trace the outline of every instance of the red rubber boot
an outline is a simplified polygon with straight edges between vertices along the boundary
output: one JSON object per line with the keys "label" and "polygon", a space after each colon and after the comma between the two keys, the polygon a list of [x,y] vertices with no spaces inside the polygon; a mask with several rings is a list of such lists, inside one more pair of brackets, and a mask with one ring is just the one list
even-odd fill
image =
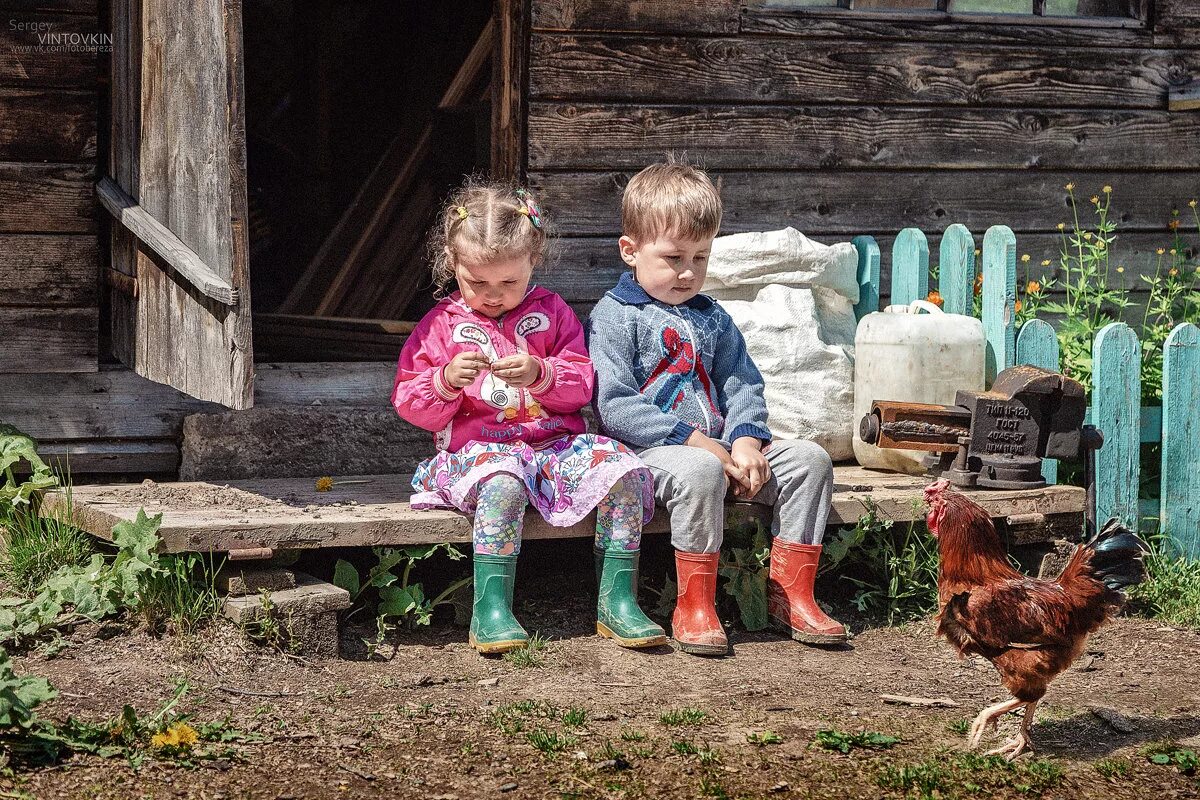
{"label": "red rubber boot", "polygon": [[688,553],[676,550],[676,561],[678,584],[677,604],[672,619],[672,635],[682,652],[699,655],[726,655],[729,649],[728,640],[717,615],[715,607],[716,582],[719,553]]}
{"label": "red rubber boot", "polygon": [[772,544],[768,585],[768,610],[772,624],[795,640],[811,644],[837,644],[846,642],[849,638],[845,626],[826,615],[814,599],[813,588],[822,547],[789,542],[776,538]]}

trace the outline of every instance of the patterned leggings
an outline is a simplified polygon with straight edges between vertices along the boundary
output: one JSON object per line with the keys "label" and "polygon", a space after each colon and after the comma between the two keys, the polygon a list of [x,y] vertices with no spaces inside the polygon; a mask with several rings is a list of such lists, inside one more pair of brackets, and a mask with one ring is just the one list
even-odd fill
{"label": "patterned leggings", "polygon": [[[523,482],[508,473],[496,473],[479,483],[473,533],[474,553],[497,555],[516,555],[520,551],[523,520],[527,499]],[[605,550],[639,550],[643,514],[641,487],[637,474],[629,473],[620,479],[597,506],[596,547]]]}

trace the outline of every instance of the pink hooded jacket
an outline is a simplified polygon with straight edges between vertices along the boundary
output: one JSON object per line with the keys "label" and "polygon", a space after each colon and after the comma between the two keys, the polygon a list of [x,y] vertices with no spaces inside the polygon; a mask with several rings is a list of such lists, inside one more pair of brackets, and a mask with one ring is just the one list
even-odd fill
{"label": "pink hooded jacket", "polygon": [[[586,350],[582,325],[565,301],[555,293],[533,286],[519,305],[496,321],[469,308],[458,291],[443,300],[421,320],[402,348],[391,401],[399,416],[415,425],[434,432],[437,449],[457,451],[473,440],[485,443],[519,441],[536,446],[565,436],[583,433],[586,424],[578,411],[592,399],[594,370]],[[493,361],[525,351],[541,361],[540,377],[526,389],[516,389],[486,371],[462,391],[449,386],[442,370],[460,351],[481,351]]]}

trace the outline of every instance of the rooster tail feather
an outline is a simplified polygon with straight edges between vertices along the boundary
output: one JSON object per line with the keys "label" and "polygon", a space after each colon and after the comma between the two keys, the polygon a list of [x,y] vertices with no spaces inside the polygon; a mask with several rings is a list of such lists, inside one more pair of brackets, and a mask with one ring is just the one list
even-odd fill
{"label": "rooster tail feather", "polygon": [[1149,550],[1147,544],[1135,534],[1122,525],[1116,517],[1109,520],[1085,546],[1092,551],[1089,565],[1091,576],[1109,588],[1118,591],[1141,583],[1147,576],[1143,557]]}

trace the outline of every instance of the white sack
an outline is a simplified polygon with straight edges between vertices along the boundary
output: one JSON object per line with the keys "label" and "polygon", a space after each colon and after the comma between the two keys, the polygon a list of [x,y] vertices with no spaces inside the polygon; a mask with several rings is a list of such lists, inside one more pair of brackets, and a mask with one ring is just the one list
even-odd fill
{"label": "white sack", "polygon": [[853,458],[853,347],[856,325],[853,308],[858,299],[857,252],[850,242],[827,246],[813,241],[791,228],[779,231],[730,235],[714,240],[704,292],[716,298],[730,314],[746,340],[749,353],[764,377],[769,429],[775,437],[805,439],[819,443],[835,461]]}

